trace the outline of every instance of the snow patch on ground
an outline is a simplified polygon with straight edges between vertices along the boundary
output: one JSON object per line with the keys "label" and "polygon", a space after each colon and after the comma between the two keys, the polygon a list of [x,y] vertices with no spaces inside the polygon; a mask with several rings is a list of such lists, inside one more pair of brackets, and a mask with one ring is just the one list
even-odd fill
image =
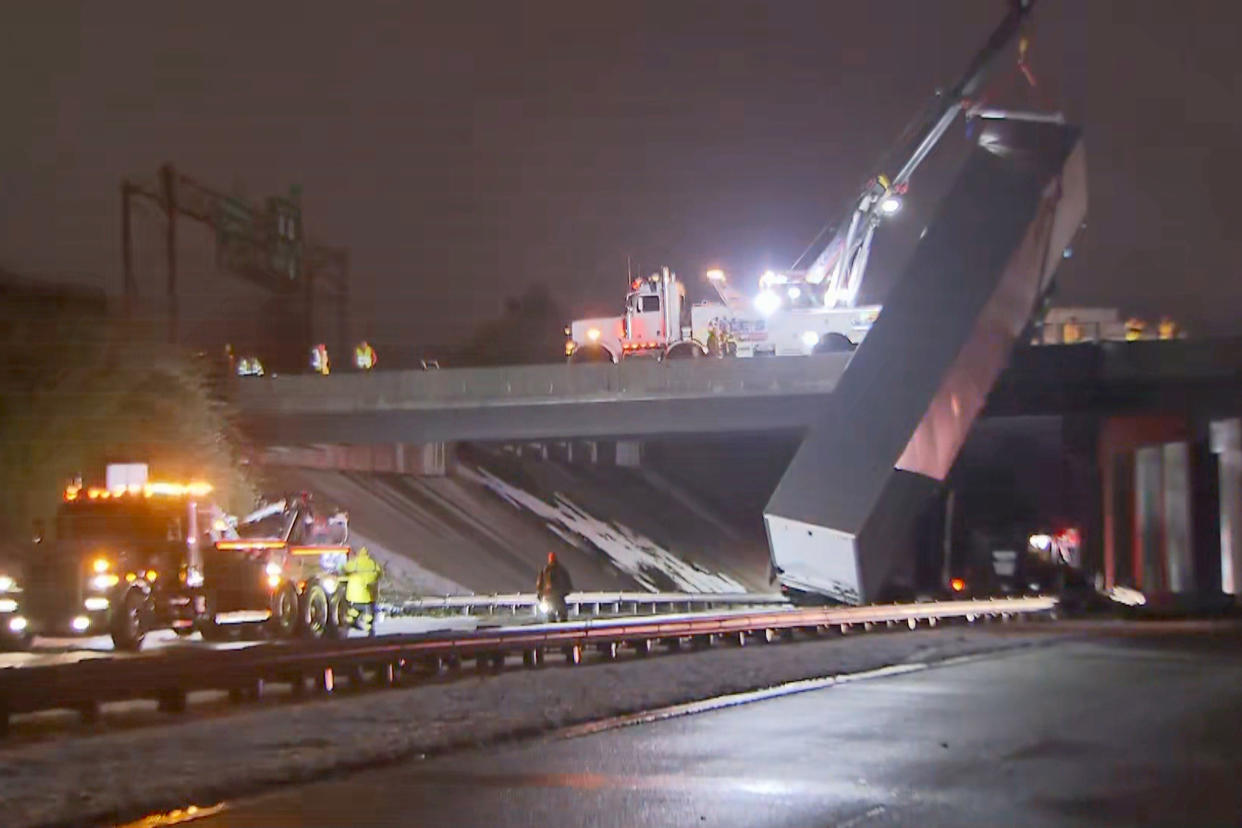
{"label": "snow patch on ground", "polygon": [[550,504],[484,470],[461,466],[458,474],[487,488],[517,508],[526,510],[547,521],[549,530],[565,539],[567,533],[583,539],[608,557],[616,567],[632,577],[643,587],[653,592],[668,588],[659,581],[661,576],[671,582],[674,589],[687,592],[746,592],[744,585],[724,574],[711,571],[681,558],[627,527],[596,519],[559,492],[554,495],[554,503]]}

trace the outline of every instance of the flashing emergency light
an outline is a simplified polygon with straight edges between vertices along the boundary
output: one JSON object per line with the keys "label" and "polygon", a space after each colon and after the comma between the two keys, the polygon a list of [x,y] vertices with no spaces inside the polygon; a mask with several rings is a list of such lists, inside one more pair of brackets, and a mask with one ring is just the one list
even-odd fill
{"label": "flashing emergency light", "polygon": [[[195,481],[190,483],[154,482],[141,485],[133,484],[116,486],[111,489],[100,487],[90,487],[85,490],[87,498],[91,500],[117,499],[130,496],[135,497],[140,495],[144,497],[166,496],[173,497],[202,497],[211,493],[215,488],[210,484],[202,481]],[[82,487],[72,484],[64,490],[64,501],[71,502],[78,500],[82,493]]]}

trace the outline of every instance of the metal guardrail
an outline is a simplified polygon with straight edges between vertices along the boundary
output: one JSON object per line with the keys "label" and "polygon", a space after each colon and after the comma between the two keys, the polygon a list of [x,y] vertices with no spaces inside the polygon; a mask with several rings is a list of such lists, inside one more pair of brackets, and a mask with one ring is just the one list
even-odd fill
{"label": "metal guardrail", "polygon": [[102,703],[153,698],[164,712],[184,712],[189,692],[226,690],[235,701],[259,698],[266,683],[286,683],[296,697],[313,688],[322,693],[333,692],[338,672],[346,671],[352,681],[362,680],[366,670],[382,685],[399,684],[405,675],[421,667],[434,672],[472,658],[483,669],[499,669],[508,655],[520,653],[526,666],[541,664],[547,651],[562,650],[568,664],[579,664],[590,647],[609,660],[624,646],[642,657],[659,642],[675,648],[687,640],[695,646],[710,646],[714,639],[729,638],[742,645],[754,636],[765,642],[792,635],[799,630],[817,634],[827,629],[905,624],[911,628],[948,619],[972,619],[1048,612],[1057,606],[1055,597],[1023,598],[835,608],[772,608],[759,610],[603,619],[424,635],[396,635],[367,639],[276,643],[241,649],[160,653],[120,659],[92,659],[70,664],[0,669],[0,736],[7,732],[11,715],[55,709],[78,710],[87,721],[97,717]]}
{"label": "metal guardrail", "polygon": [[[566,601],[571,616],[597,616],[612,614],[669,611],[783,605],[787,604],[786,598],[779,593],[575,592],[568,595]],[[481,614],[496,615],[506,612],[513,615],[525,609],[533,613],[539,598],[533,593],[500,594],[423,597],[390,605],[386,608],[395,615],[416,615],[435,612],[459,612],[466,615]]]}

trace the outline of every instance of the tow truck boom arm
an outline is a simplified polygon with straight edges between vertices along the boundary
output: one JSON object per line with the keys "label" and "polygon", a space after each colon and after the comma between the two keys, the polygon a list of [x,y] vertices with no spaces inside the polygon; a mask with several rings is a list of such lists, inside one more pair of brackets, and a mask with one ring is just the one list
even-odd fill
{"label": "tow truck boom arm", "polygon": [[816,284],[828,279],[824,294],[826,305],[852,304],[864,275],[872,237],[879,220],[883,202],[890,194],[904,192],[911,176],[982,88],[996,59],[1010,44],[1035,6],[1037,0],[1010,0],[1009,11],[993,31],[984,45],[973,57],[959,79],[947,92],[938,96],[914,128],[906,132],[910,136],[881,166],[882,171],[900,165],[891,178],[883,171],[867,182],[859,196],[851,201],[848,221],[841,222],[833,236],[806,272],[806,282]]}

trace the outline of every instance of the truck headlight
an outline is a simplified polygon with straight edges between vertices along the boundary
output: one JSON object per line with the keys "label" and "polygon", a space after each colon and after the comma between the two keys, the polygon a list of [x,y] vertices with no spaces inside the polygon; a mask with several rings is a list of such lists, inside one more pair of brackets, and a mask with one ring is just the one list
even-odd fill
{"label": "truck headlight", "polygon": [[90,619],[85,616],[77,616],[71,620],[71,628],[77,632],[85,632],[90,626]]}
{"label": "truck headlight", "polygon": [[106,610],[109,606],[109,598],[98,596],[93,596],[85,599],[84,604],[85,609],[89,611],[95,611]]}
{"label": "truck headlight", "polygon": [[265,572],[270,576],[279,576],[282,572],[282,567],[280,563],[273,561],[266,563]]}
{"label": "truck headlight", "polygon": [[24,631],[28,626],[28,622],[26,618],[21,616],[15,616],[9,620],[8,627],[11,632],[20,633]]}
{"label": "truck headlight", "polygon": [[0,593],[3,593],[13,591],[16,585],[15,580],[10,576],[4,575],[0,575]]}
{"label": "truck headlight", "polygon": [[90,580],[90,587],[97,591],[104,591],[113,587],[119,583],[119,577],[114,573],[104,573],[93,576]]}
{"label": "truck headlight", "polygon": [[7,613],[15,612],[17,609],[17,601],[9,598],[0,598],[0,612]]}
{"label": "truck headlight", "polygon": [[96,573],[104,573],[108,571],[110,567],[109,561],[105,558],[100,557],[94,560],[92,564],[93,571]]}
{"label": "truck headlight", "polygon": [[204,582],[204,575],[200,570],[194,567],[190,567],[186,569],[185,580],[186,587],[194,588],[203,586]]}

